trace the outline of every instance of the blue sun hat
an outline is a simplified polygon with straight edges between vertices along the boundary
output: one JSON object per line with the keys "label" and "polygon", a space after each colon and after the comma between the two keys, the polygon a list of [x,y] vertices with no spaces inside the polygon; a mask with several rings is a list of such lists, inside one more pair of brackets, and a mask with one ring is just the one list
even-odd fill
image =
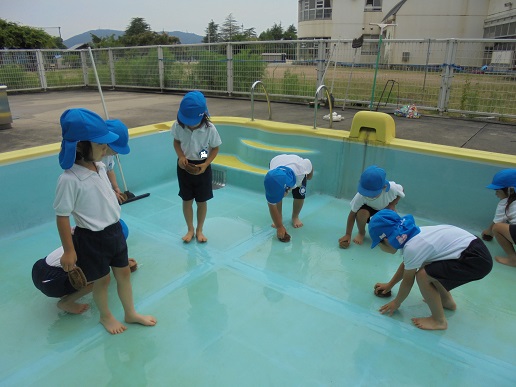
{"label": "blue sun hat", "polygon": [[492,180],[492,183],[487,186],[487,188],[495,190],[511,187],[516,187],[516,169],[503,169],[495,174]]}
{"label": "blue sun hat", "polygon": [[274,169],[268,171],[265,177],[264,181],[264,185],[266,193],[266,199],[268,203],[275,204],[281,202],[285,194],[286,190],[295,186],[296,182],[296,178],[292,168],[281,166]]}
{"label": "blue sun hat", "polygon": [[61,116],[60,121],[62,129],[62,136],[63,138],[59,155],[59,162],[62,169],[70,169],[74,164],[76,156],[76,146],[79,141],[89,141],[100,144],[108,144],[117,140],[118,135],[109,131],[107,125],[100,116],[93,112],[83,108],[75,108],[66,110]]}
{"label": "blue sun hat", "polygon": [[128,238],[129,234],[128,226],[126,224],[122,219],[119,219],[119,221],[121,225],[123,234],[126,240]]}
{"label": "blue sun hat", "polygon": [[408,215],[401,217],[394,211],[385,209],[378,212],[370,218],[368,229],[372,242],[371,248],[376,247],[384,238],[388,239],[390,245],[396,249],[401,249],[408,240],[420,233],[420,228],[416,225],[412,215]]}
{"label": "blue sun hat", "polygon": [[128,128],[121,120],[117,119],[110,120],[105,121],[107,125],[109,131],[118,135],[118,140],[108,144],[110,148],[117,153],[124,155],[130,153],[130,148],[128,144],[129,138]]}
{"label": "blue sun hat", "polygon": [[389,183],[386,179],[386,174],[385,170],[375,165],[373,165],[365,169],[361,175],[358,186],[358,192],[362,195],[368,197],[375,197],[379,195],[382,191],[385,185],[385,192],[389,191],[390,187]]}
{"label": "blue sun hat", "polygon": [[193,91],[186,94],[181,101],[178,113],[178,119],[184,124],[191,127],[197,126],[202,120],[205,114],[209,114],[208,112],[206,100],[204,96],[201,92],[197,91]]}

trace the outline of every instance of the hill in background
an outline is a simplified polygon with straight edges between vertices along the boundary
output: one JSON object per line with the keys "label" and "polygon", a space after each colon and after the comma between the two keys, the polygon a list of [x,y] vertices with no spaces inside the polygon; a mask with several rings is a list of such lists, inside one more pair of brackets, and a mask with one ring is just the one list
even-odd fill
{"label": "hill in background", "polygon": [[[78,44],[88,43],[91,42],[91,33],[101,38],[106,37],[113,35],[117,37],[124,34],[124,31],[105,29],[99,29],[97,30],[91,30],[74,36],[68,39],[64,40],[64,45],[68,48]],[[177,31],[173,31],[171,32],[166,32],[171,36],[175,36],[180,39],[182,44],[192,44],[201,43],[203,38],[202,36],[192,33],[188,33]]]}

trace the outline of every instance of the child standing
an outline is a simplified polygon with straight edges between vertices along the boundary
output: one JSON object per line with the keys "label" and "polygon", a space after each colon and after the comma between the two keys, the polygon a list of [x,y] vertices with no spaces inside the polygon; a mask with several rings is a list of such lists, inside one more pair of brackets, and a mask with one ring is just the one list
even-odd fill
{"label": "child standing", "polygon": [[304,226],[299,217],[299,215],[303,206],[306,193],[307,180],[311,180],[313,176],[313,168],[310,159],[304,159],[296,155],[283,154],[277,156],[272,159],[269,165],[270,169],[265,176],[264,183],[269,210],[273,225],[276,229],[278,239],[283,242],[288,242],[291,236],[287,233],[282,220],[282,200],[291,189],[294,200],[292,214],[292,223],[295,229]]}
{"label": "child standing", "polygon": [[[177,172],[179,187],[179,195],[183,201],[183,212],[187,227],[187,233],[181,238],[185,243],[189,243],[195,235],[198,241],[203,243],[208,241],[202,231],[207,213],[207,201],[213,198],[211,163],[217,155],[222,142],[216,128],[210,121],[205,97],[200,91],[193,91],[186,94],[180,104],[176,122],[171,127],[174,140],[174,148],[178,157]],[[195,199],[197,206],[197,227],[194,229],[193,216],[193,203]]]}
{"label": "child standing", "polygon": [[[121,333],[127,329],[124,324],[115,319],[108,306],[108,290],[110,266],[117,282],[117,290],[125,312],[125,322],[151,326],[156,324],[156,319],[152,316],[145,316],[137,313],[134,307],[126,243],[120,221],[120,208],[107,176],[104,164],[100,162],[107,150],[107,145],[117,140],[118,136],[108,130],[107,125],[101,117],[87,109],[68,109],[61,115],[61,123],[63,139],[59,156],[59,162],[64,171],[58,179],[54,204],[57,218],[57,226],[64,251],[60,261],[63,270],[67,272],[73,269],[76,265],[80,267],[89,282],[93,282],[93,297],[100,313],[100,321],[108,332],[114,334]],[[73,236],[70,231],[70,214],[74,218],[76,226]]]}
{"label": "child standing", "polygon": [[346,234],[339,239],[339,246],[345,249],[350,246],[351,237],[355,221],[358,229],[358,233],[353,240],[354,243],[361,245],[365,236],[365,228],[371,216],[380,210],[387,209],[395,210],[395,207],[399,200],[405,196],[402,186],[392,181],[386,181],[386,170],[374,165],[365,169],[361,175],[358,187],[358,192],[354,197],[350,203],[351,209],[348,216],[346,227]]}
{"label": "child standing", "polygon": [[109,144],[106,154],[102,159],[102,161],[106,166],[107,175],[119,203],[122,204],[127,198],[121,190],[118,185],[114,169],[115,163],[115,155],[120,154],[125,155],[129,153],[130,149],[128,144],[129,136],[127,126],[121,121],[117,119],[106,120],[106,123],[109,130],[119,136],[115,142]]}
{"label": "child standing", "polygon": [[495,174],[491,184],[486,187],[495,190],[495,194],[500,200],[496,209],[493,221],[489,227],[481,233],[484,240],[491,240],[494,236],[506,254],[506,257],[495,256],[497,262],[510,266],[516,267],[516,252],[514,246],[516,242],[516,194],[515,190],[516,184],[516,169],[504,169]]}
{"label": "child standing", "polygon": [[382,314],[386,313],[390,315],[399,308],[410,292],[416,279],[422,295],[431,310],[431,316],[423,318],[412,318],[412,322],[420,329],[435,330],[442,330],[447,329],[447,321],[444,314],[444,309],[456,310],[456,304],[450,292],[454,288],[485,277],[492,269],[492,258],[485,244],[478,238],[466,231],[455,226],[445,225],[417,227],[411,214],[401,218],[395,211],[386,209],[378,212],[371,219],[369,225],[369,233],[372,239],[372,248],[379,244],[382,251],[393,254],[401,248],[403,261],[389,283],[377,283],[374,288],[376,293],[388,293],[394,285],[401,281],[398,293],[394,300],[384,305],[379,309]]}

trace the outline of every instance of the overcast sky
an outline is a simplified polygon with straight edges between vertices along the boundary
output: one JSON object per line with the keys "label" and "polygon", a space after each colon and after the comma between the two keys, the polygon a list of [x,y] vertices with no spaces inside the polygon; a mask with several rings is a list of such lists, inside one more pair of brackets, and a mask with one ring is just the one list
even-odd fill
{"label": "overcast sky", "polygon": [[[145,0],[138,1],[127,0],[0,0],[0,18],[23,25],[34,27],[60,27],[61,35],[64,40],[76,35],[90,30],[103,29],[125,30],[133,17],[141,17],[148,23],[152,31],[176,31],[189,32],[204,36],[207,25],[212,20],[221,26],[230,12],[235,20],[246,29],[254,27],[257,35],[271,27],[274,23],[281,24],[285,29],[292,24],[297,28],[297,1],[293,0]],[[51,35],[59,36],[59,28],[44,28]]]}

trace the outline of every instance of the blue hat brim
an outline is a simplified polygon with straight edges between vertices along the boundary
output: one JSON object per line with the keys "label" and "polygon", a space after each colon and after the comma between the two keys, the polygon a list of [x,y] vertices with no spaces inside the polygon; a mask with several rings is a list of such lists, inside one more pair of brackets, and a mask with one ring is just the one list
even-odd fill
{"label": "blue hat brim", "polygon": [[130,153],[130,148],[128,144],[124,146],[120,146],[115,144],[116,143],[112,143],[108,145],[112,150],[119,154],[125,155]]}

